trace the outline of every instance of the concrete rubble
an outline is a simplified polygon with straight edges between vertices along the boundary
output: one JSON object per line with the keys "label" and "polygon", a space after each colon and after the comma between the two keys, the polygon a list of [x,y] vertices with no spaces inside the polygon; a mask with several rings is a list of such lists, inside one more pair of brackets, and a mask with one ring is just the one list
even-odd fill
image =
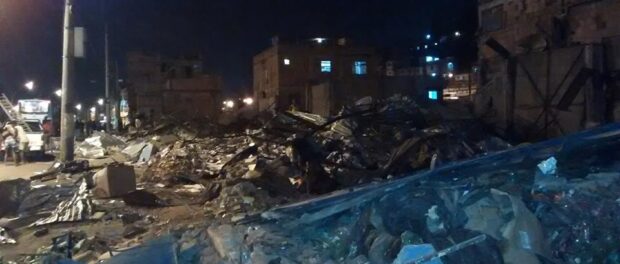
{"label": "concrete rubble", "polygon": [[[13,203],[0,207],[0,244],[23,243],[32,237],[49,241],[32,252],[9,256],[19,263],[54,263],[45,261],[72,259],[80,263],[185,263],[615,263],[620,257],[620,224],[615,219],[620,212],[620,147],[620,125],[613,125],[554,140],[515,148],[491,134],[469,117],[457,116],[446,117],[445,110],[421,106],[406,97],[395,96],[384,100],[363,99],[331,118],[297,111],[288,111],[257,117],[263,122],[258,126],[218,126],[207,120],[182,123],[164,119],[156,125],[120,136],[97,134],[76,147],[84,159],[69,163],[57,163],[47,172],[33,177],[31,182],[0,183],[1,195]],[[123,171],[114,168],[131,168],[131,174]]]}

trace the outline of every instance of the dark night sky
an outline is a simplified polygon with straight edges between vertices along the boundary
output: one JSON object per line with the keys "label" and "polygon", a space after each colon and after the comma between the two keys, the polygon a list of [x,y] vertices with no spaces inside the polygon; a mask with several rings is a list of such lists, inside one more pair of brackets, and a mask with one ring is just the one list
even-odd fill
{"label": "dark night sky", "polygon": [[[221,74],[224,78],[228,92],[251,86],[251,57],[270,45],[271,37],[277,35],[296,38],[303,38],[319,36],[338,37],[347,36],[359,43],[385,48],[407,49],[420,43],[425,33],[441,34],[459,30],[471,37],[476,33],[476,0],[317,0],[311,1],[301,0],[75,0],[75,25],[86,27],[88,32],[87,57],[76,62],[78,76],[76,85],[78,95],[84,103],[103,94],[103,26],[106,16],[110,31],[111,55],[123,68],[125,52],[135,50],[173,55],[202,53],[207,72]],[[9,94],[27,95],[22,83],[31,78],[37,82],[38,97],[49,97],[60,85],[63,0],[0,0],[0,90]],[[105,14],[102,7],[104,1],[107,5]]]}

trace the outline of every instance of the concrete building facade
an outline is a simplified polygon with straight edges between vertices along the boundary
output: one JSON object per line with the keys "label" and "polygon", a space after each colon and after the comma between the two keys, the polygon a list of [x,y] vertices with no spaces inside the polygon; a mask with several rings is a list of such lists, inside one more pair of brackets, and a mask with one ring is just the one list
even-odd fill
{"label": "concrete building facade", "polygon": [[484,119],[496,126],[499,132],[519,140],[536,140],[563,135],[608,122],[620,120],[618,91],[620,63],[620,1],[614,0],[479,0],[479,42],[480,86],[475,101],[477,113]]}
{"label": "concrete building facade", "polygon": [[209,117],[216,117],[219,112],[222,81],[220,77],[202,74],[202,60],[198,57],[167,58],[160,56],[152,56],[137,52],[127,54],[127,79],[126,86],[130,113],[134,115],[141,114],[151,118],[157,118],[163,115],[173,115],[178,118]]}
{"label": "concrete building facade", "polygon": [[292,107],[302,110],[326,115],[335,113],[342,106],[366,96],[380,97],[380,79],[383,73],[381,69],[382,58],[375,48],[353,45],[345,39],[315,39],[298,43],[282,43],[275,39],[272,46],[254,57],[253,62],[253,89],[259,111],[272,108],[285,109]]}

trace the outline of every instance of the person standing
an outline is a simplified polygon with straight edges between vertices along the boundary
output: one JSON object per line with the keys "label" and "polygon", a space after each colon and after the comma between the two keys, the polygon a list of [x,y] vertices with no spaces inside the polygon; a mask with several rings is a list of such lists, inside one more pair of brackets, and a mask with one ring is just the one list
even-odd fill
{"label": "person standing", "polygon": [[10,155],[15,165],[17,165],[16,154],[17,149],[13,126],[12,128],[8,123],[3,127],[1,137],[5,152],[3,161],[6,165],[8,161]]}
{"label": "person standing", "polygon": [[42,123],[43,135],[44,146],[44,150],[48,150],[50,149],[51,137],[54,131],[52,122],[46,116]]}
{"label": "person standing", "polygon": [[14,120],[10,123],[13,125],[15,132],[17,142],[18,146],[19,158],[17,165],[21,163],[27,163],[26,156],[29,150],[29,140],[26,133],[24,128],[20,125],[18,125]]}

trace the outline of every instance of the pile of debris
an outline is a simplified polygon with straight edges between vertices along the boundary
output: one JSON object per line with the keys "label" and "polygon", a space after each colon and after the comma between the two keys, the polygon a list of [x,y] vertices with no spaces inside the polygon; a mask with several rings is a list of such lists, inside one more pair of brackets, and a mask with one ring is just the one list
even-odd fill
{"label": "pile of debris", "polygon": [[[482,156],[512,147],[507,143],[487,133],[474,120],[467,118],[442,118],[442,112],[425,110],[407,97],[394,97],[379,101],[366,98],[344,109],[337,116],[329,118],[297,111],[279,112],[259,127],[248,127],[235,131],[200,122],[179,123],[174,120],[162,120],[158,125],[120,137],[98,133],[77,146],[77,151],[85,160],[55,165],[47,172],[34,177],[19,209],[8,215],[19,216],[12,225],[0,225],[7,228],[7,237],[13,233],[60,223],[103,223],[121,230],[106,238],[87,236],[102,246],[87,251],[96,259],[112,257],[103,248],[109,251],[130,248],[152,238],[162,237],[149,245],[156,247],[165,245],[165,252],[195,260],[237,260],[236,253],[248,252],[243,248],[230,248],[238,238],[230,235],[244,228],[245,240],[252,238],[255,244],[249,254],[265,260],[271,254],[292,260],[299,257],[311,259],[340,261],[344,259],[325,253],[327,249],[341,252],[350,239],[339,240],[340,246],[324,240],[336,233],[355,233],[326,222],[331,215],[304,222],[304,228],[294,227],[321,237],[294,237],[278,225],[248,226],[244,224],[261,219],[261,215],[280,214],[278,209],[267,211],[275,207],[314,198],[318,195],[333,192],[329,197],[337,197],[362,184],[371,184],[362,189],[380,188],[381,184],[407,179],[413,172],[438,171],[455,162]],[[413,204],[437,187],[428,185],[426,191],[419,191],[383,198],[388,206],[364,209],[360,205],[354,215],[342,216],[337,225],[348,225],[366,216],[384,223],[376,228],[398,228],[397,215],[413,213],[396,206],[397,202]],[[447,233],[446,208],[438,205],[432,210],[418,204],[427,214],[436,216],[437,233]],[[164,219],[163,214],[176,215],[182,208],[187,216],[186,224]],[[391,236],[375,231],[394,251],[398,244],[392,239],[400,229],[389,232]],[[405,237],[419,242],[420,230],[412,229]],[[380,213],[399,212],[393,219],[378,220]],[[292,250],[286,255],[276,252],[275,248]],[[332,209],[341,215],[352,208]],[[324,223],[322,231],[316,229],[315,221]],[[323,248],[310,245],[308,241],[321,242]],[[371,244],[375,237],[360,233]],[[114,260],[140,254],[129,253]],[[38,252],[56,252],[49,247]],[[260,245],[267,236],[270,244]],[[388,248],[378,244],[376,250]],[[474,184],[458,182],[466,187]],[[311,214],[316,209],[309,209],[306,213]],[[406,225],[418,224],[410,220]]]}
{"label": "pile of debris", "polygon": [[[232,229],[225,226],[209,228],[227,230],[225,234],[209,234],[219,257],[232,263],[269,263],[273,261],[281,263],[617,263],[620,259],[620,223],[616,220],[620,211],[620,133],[620,123],[564,138],[519,148],[439,168],[393,181],[370,185],[273,209],[262,214],[263,220],[259,222],[252,221]],[[219,246],[222,236],[235,238],[233,245]],[[203,256],[208,260],[214,256]]]}

